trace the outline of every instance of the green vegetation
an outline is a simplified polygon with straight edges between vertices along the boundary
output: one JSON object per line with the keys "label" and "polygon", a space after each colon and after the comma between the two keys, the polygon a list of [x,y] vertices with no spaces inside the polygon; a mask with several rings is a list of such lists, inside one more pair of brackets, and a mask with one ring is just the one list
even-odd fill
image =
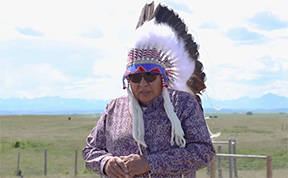
{"label": "green vegetation", "polygon": [[[6,116],[0,116],[0,131],[1,135],[0,156],[0,177],[15,177],[17,173],[17,165],[18,153],[21,153],[20,162],[20,172],[26,177],[43,177],[47,178],[52,177],[58,177],[63,178],[70,177],[74,177],[75,154],[77,149],[78,159],[78,177],[95,177],[94,173],[85,169],[84,162],[81,155],[81,151],[85,145],[85,140],[90,131],[96,123],[100,115],[42,115]],[[226,141],[230,139],[235,139],[237,143],[237,153],[251,155],[273,155],[273,170],[288,170],[288,130],[283,130],[283,126],[288,125],[288,119],[286,114],[261,114],[253,113],[253,115],[239,114],[212,114],[218,117],[207,120],[210,129],[213,133],[220,132],[221,136],[213,140]],[[261,159],[252,159],[238,158],[237,163],[239,170],[264,170],[266,166],[266,161]],[[47,148],[48,161],[47,176],[44,176],[44,152]],[[228,145],[222,145],[222,153],[227,153]],[[227,161],[223,165],[227,171]],[[71,120],[67,119],[71,116]],[[218,145],[215,145],[216,150]]]}
{"label": "green vegetation", "polygon": [[[45,115],[5,116],[0,116],[1,136],[1,140],[0,155],[1,159],[0,170],[0,177],[15,176],[17,173],[17,165],[18,153],[20,153],[20,169],[22,174],[26,177],[37,177],[43,175],[44,177],[44,153],[46,148],[48,157],[47,162],[47,175],[65,175],[70,176],[74,175],[75,155],[77,149],[78,159],[78,174],[84,174],[93,173],[85,170],[84,162],[82,158],[81,151],[85,145],[85,140],[91,130],[96,123],[100,115],[74,115],[70,116],[60,115]],[[67,119],[71,116],[71,120]]]}
{"label": "green vegetation", "polygon": [[223,128],[222,133],[265,133],[272,134],[273,132],[268,130],[260,129],[251,129],[246,126],[234,126],[233,128],[229,129],[224,129]]}
{"label": "green vegetation", "polygon": [[[236,146],[237,154],[250,155],[273,155],[273,169],[286,169],[288,172],[288,130],[286,130],[286,125],[288,125],[288,116],[284,114],[258,114],[248,115],[244,114],[215,114],[219,117],[207,120],[207,124],[209,125],[210,129],[213,133],[220,132],[221,136],[213,140],[223,141],[231,139],[236,140]],[[237,158],[237,166],[239,170],[257,170],[266,168],[266,159],[257,159]],[[229,166],[228,163],[228,158],[223,158],[223,167],[227,170]],[[228,153],[228,145],[222,145],[222,153]],[[218,145],[215,145],[215,149],[217,149]]]}

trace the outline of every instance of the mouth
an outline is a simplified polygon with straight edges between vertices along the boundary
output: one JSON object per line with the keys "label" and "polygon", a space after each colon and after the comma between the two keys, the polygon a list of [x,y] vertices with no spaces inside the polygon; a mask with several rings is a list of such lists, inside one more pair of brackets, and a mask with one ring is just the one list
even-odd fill
{"label": "mouth", "polygon": [[143,95],[147,95],[151,93],[152,92],[148,90],[145,90],[138,92]]}

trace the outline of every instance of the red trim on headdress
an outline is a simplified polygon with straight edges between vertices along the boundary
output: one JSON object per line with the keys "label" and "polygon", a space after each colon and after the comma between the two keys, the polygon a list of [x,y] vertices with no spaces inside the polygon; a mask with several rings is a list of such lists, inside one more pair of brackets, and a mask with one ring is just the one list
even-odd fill
{"label": "red trim on headdress", "polygon": [[169,74],[167,70],[164,71],[166,72],[164,72],[167,77],[169,77]]}
{"label": "red trim on headdress", "polygon": [[132,72],[130,71],[126,71],[125,74],[125,76],[127,76]]}
{"label": "red trim on headdress", "polygon": [[133,51],[132,51],[128,54],[127,61],[128,63],[132,61],[133,59]]}
{"label": "red trim on headdress", "polygon": [[161,73],[160,69],[157,67],[152,69],[148,72],[150,72]]}
{"label": "red trim on headdress", "polygon": [[135,73],[147,72],[147,71],[144,67],[140,66],[135,70],[134,74]]}

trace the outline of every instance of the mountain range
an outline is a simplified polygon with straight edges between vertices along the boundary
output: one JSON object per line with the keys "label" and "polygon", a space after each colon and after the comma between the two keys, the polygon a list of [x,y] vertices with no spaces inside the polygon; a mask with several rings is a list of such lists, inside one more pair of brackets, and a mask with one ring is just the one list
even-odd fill
{"label": "mountain range", "polygon": [[269,112],[288,112],[288,97],[280,96],[275,94],[269,93],[268,93],[258,98],[253,98],[247,97],[247,96],[232,100],[217,100],[205,98],[202,99],[202,103],[203,107],[206,111],[217,111],[221,112],[226,111],[248,111]]}
{"label": "mountain range", "polygon": [[[0,115],[25,114],[80,114],[99,113],[103,112],[109,100],[96,100],[78,99],[55,97],[41,97],[39,98],[30,99],[26,98],[10,98],[6,99],[0,98]],[[258,98],[240,97],[242,98],[231,100],[218,100],[206,98],[202,97],[202,104],[205,112],[229,112],[248,111],[271,112],[288,112],[288,97],[281,96],[269,93]]]}

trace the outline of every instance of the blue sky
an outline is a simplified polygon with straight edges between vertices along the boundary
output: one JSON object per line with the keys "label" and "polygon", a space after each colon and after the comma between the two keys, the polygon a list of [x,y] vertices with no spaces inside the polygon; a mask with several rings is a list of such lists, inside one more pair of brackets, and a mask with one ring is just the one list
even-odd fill
{"label": "blue sky", "polygon": [[[143,5],[149,1],[139,0],[126,0],[120,1],[127,6],[119,5],[118,1],[110,0],[105,1],[89,0],[76,1],[72,0],[51,0],[47,1],[31,0],[2,0],[0,6],[0,98],[18,97],[23,98],[34,98],[46,96],[56,96],[68,98],[101,99],[110,99],[127,93],[122,90],[122,75],[125,69],[126,55],[126,44],[129,36],[134,30]],[[257,0],[251,1],[245,0],[239,1],[219,0],[215,1],[207,0],[198,1],[194,0],[167,0],[162,2],[171,7],[177,12],[187,25],[189,31],[200,46],[200,60],[204,66],[204,70],[207,76],[207,88],[203,96],[223,100],[234,99],[244,96],[255,98],[270,92],[282,96],[288,97],[288,57],[286,48],[288,44],[288,16],[287,11],[288,1],[278,0]]]}

